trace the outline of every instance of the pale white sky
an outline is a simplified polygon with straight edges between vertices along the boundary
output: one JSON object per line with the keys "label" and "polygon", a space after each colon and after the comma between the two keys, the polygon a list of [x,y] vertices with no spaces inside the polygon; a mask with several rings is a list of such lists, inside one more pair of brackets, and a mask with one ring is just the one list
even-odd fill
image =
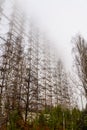
{"label": "pale white sky", "polygon": [[71,63],[71,40],[74,35],[75,37],[75,34],[80,33],[86,38],[87,36],[87,0],[19,0],[22,6],[23,7],[24,7],[28,15],[34,16],[38,21],[42,29],[46,30],[46,31],[52,38],[55,42],[54,45],[58,50],[58,51],[63,59],[65,60],[66,65],[70,65]]}

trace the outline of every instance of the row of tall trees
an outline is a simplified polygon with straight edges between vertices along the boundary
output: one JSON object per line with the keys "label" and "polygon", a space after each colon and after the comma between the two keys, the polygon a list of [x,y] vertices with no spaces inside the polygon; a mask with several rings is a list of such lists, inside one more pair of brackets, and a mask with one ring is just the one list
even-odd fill
{"label": "row of tall trees", "polygon": [[[59,104],[58,106],[51,109],[51,111],[48,110],[50,109],[46,109],[46,111],[44,111],[40,114],[39,118],[34,120],[34,125],[33,127],[37,129],[39,128],[40,129],[42,128],[44,130],[46,129],[51,130],[58,130],[56,129],[63,130],[78,130],[76,129],[81,130],[83,129],[86,130],[82,127],[85,126],[86,126],[86,124],[84,125],[81,124],[86,121],[86,117],[84,120],[83,118],[83,122],[81,122],[83,113],[86,114],[86,111],[82,112],[79,110],[75,108],[71,110],[65,108],[60,106]],[[37,122],[36,124],[35,126],[35,122]]]}
{"label": "row of tall trees", "polygon": [[[28,121],[27,126],[27,128],[30,130],[59,130],[57,129],[62,130],[84,130],[82,129],[86,130],[87,121],[86,123],[87,117],[87,111],[82,111],[82,112],[79,110],[75,108],[71,110],[65,108],[60,106],[59,104],[58,106],[51,109],[51,110],[48,108],[40,113],[39,112],[39,116],[33,119],[32,124],[29,119]],[[17,112],[15,111],[11,116],[10,114],[10,119],[12,123],[8,126],[9,130],[11,130],[12,128],[16,129],[14,130],[23,129],[23,123],[22,121],[20,125],[18,125],[17,121],[21,119],[18,116]],[[86,115],[84,119],[83,117],[84,113]]]}

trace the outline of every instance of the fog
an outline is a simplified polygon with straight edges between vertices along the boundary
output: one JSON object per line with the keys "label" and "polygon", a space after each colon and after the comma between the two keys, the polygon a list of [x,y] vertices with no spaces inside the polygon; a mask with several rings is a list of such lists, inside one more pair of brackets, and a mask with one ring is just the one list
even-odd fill
{"label": "fog", "polygon": [[48,34],[51,39],[53,39],[53,46],[59,51],[57,51],[58,53],[64,61],[66,66],[71,67],[72,61],[71,51],[72,45],[71,41],[72,37],[74,37],[77,33],[81,33],[84,37],[87,37],[87,28],[86,30],[87,22],[87,18],[86,14],[87,10],[87,1],[85,0],[19,0],[20,5],[26,12],[28,16],[29,17],[33,17],[38,23],[41,29]]}

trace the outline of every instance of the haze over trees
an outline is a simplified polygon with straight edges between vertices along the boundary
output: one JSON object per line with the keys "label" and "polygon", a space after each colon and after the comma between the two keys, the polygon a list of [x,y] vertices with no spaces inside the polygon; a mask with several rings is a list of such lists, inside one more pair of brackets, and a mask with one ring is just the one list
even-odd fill
{"label": "haze over trees", "polygon": [[[60,58],[57,57],[55,50],[53,50],[53,46],[51,45],[52,41],[47,37],[35,23],[32,19],[28,19],[24,12],[20,9],[18,4],[14,1],[8,1],[10,0],[4,1],[0,0],[0,124],[1,130],[3,127],[3,123],[6,128],[10,130],[17,130],[17,127],[24,130],[28,129],[33,122],[33,127],[36,129],[40,128],[44,125],[43,129],[51,129],[68,130],[72,129],[76,130],[77,128],[80,130],[81,126],[77,126],[78,121],[80,125],[80,119],[82,119],[82,113],[79,109],[78,102],[77,100],[73,100],[74,96],[73,92],[74,87],[71,83],[68,72],[67,72],[63,62]],[[74,42],[75,48],[74,46],[75,61],[78,72],[78,75],[85,91],[86,96],[87,98],[87,87],[86,78],[87,80],[86,67],[87,67],[86,62],[87,58],[86,53],[87,49],[85,40],[81,36],[77,36]],[[8,10],[8,13],[5,11]]]}

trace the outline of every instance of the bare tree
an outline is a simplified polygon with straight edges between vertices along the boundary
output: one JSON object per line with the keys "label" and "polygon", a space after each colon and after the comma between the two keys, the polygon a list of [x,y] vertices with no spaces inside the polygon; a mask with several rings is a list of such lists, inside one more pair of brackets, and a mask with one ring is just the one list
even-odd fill
{"label": "bare tree", "polygon": [[82,84],[82,88],[83,87],[85,91],[86,97],[87,99],[87,44],[83,37],[79,35],[80,36],[75,37],[73,41],[74,45],[73,50],[75,58],[73,59],[75,59],[75,63],[77,70],[78,75]]}

